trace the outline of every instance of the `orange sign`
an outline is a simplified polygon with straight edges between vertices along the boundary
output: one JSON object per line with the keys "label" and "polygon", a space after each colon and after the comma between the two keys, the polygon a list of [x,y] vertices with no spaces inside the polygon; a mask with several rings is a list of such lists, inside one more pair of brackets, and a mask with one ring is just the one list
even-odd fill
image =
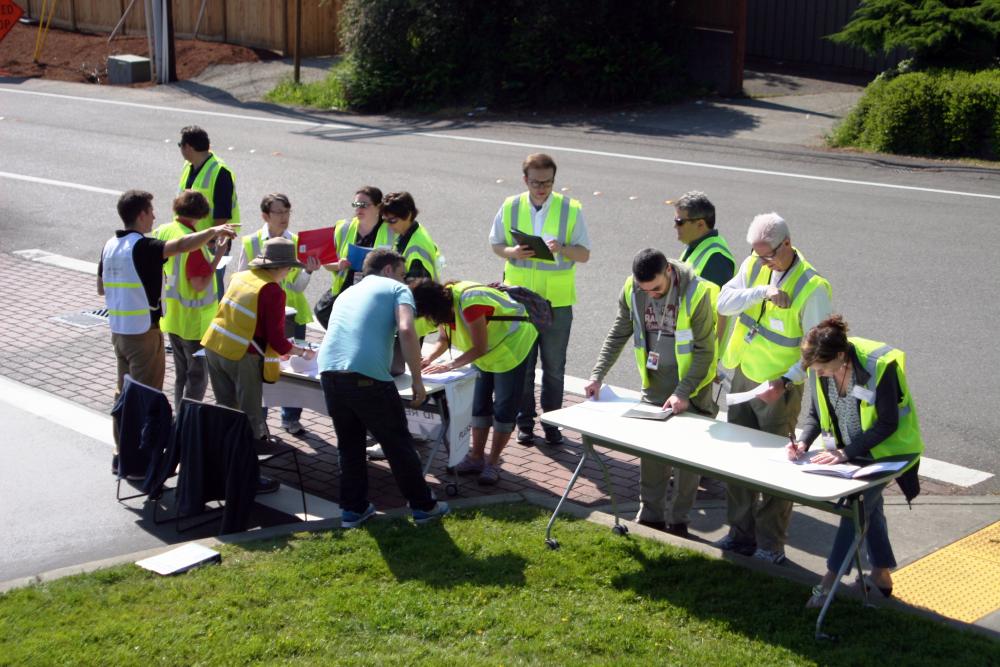
{"label": "orange sign", "polygon": [[0,40],[1,42],[8,33],[19,20],[23,13],[22,8],[14,3],[13,0],[0,0]]}

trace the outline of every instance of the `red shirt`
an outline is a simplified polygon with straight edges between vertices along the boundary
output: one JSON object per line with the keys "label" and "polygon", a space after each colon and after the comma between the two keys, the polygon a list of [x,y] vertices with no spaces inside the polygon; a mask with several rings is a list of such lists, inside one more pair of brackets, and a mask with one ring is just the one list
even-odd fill
{"label": "red shirt", "polygon": [[[254,339],[263,350],[269,344],[280,355],[288,354],[292,348],[292,344],[285,336],[285,316],[286,294],[279,283],[267,283],[260,291],[258,295],[257,318]],[[253,345],[248,345],[248,352],[258,354]]]}
{"label": "red shirt", "polygon": [[[483,317],[487,317],[493,315],[494,311],[494,307],[486,305],[472,305],[462,310],[462,316],[466,322],[471,322]],[[455,323],[451,323],[449,328],[455,329]]]}
{"label": "red shirt", "polygon": [[[187,278],[206,277],[210,276],[214,273],[210,263],[206,258],[200,248],[187,254],[187,258],[185,264],[185,273]],[[183,220],[178,219],[178,222],[193,232],[195,229],[193,224],[189,224]]]}

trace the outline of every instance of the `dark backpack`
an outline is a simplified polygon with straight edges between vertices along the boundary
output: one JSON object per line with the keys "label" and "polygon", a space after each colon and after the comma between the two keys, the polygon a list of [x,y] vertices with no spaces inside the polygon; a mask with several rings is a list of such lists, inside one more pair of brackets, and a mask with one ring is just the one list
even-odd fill
{"label": "dark backpack", "polygon": [[553,312],[551,302],[535,292],[523,287],[505,285],[496,281],[487,286],[503,292],[514,301],[524,306],[526,311],[526,316],[489,316],[487,320],[502,321],[528,321],[541,333],[548,329],[553,323]]}

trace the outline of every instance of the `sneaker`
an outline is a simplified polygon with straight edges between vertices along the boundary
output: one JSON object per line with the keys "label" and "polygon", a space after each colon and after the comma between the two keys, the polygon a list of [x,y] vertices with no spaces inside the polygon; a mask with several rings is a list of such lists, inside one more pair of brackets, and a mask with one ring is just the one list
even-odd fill
{"label": "sneaker", "polygon": [[479,485],[490,486],[496,485],[500,479],[500,466],[487,463],[485,463],[481,472],[477,480]]}
{"label": "sneaker", "polygon": [[300,435],[305,434],[306,430],[299,420],[293,420],[289,422],[282,422],[282,426],[285,431],[292,435]]}
{"label": "sneaker", "polygon": [[687,523],[668,523],[664,530],[668,533],[680,537],[688,539],[690,537]]}
{"label": "sneaker", "polygon": [[522,445],[529,446],[534,444],[534,434],[532,429],[521,429],[519,426],[516,438],[517,443]]}
{"label": "sneaker", "polygon": [[811,596],[807,601],[805,607],[808,609],[818,609],[823,607],[829,595],[829,591],[824,590],[821,585],[818,584],[812,588]]}
{"label": "sneaker", "polygon": [[786,561],[786,557],[783,551],[772,551],[761,548],[757,548],[753,553],[753,558],[769,562],[776,565],[780,565]]}
{"label": "sneaker", "polygon": [[728,535],[713,543],[713,546],[724,551],[731,551],[746,556],[750,556],[754,554],[756,549],[755,545],[738,541],[731,535]]}
{"label": "sneaker", "polygon": [[559,428],[553,428],[551,429],[545,428],[545,440],[547,445],[552,446],[557,446],[563,444],[564,440],[563,436]]}
{"label": "sneaker", "polygon": [[412,509],[412,514],[414,521],[417,525],[423,525],[440,518],[450,513],[450,507],[445,501],[437,501],[434,507],[427,511]]}
{"label": "sneaker", "polygon": [[366,509],[362,512],[355,512],[348,510],[342,509],[341,516],[341,528],[349,529],[358,527],[374,515],[376,512],[375,504],[369,503]]}
{"label": "sneaker", "polygon": [[380,444],[377,443],[373,445],[366,448],[367,457],[371,460],[382,460],[386,459],[384,452]]}
{"label": "sneaker", "polygon": [[470,454],[466,454],[462,461],[457,464],[454,469],[455,473],[459,475],[468,475],[479,474],[483,471],[485,464],[485,459],[473,459]]}
{"label": "sneaker", "polygon": [[280,483],[278,480],[262,476],[258,476],[256,494],[258,495],[267,494],[276,492],[280,488]]}

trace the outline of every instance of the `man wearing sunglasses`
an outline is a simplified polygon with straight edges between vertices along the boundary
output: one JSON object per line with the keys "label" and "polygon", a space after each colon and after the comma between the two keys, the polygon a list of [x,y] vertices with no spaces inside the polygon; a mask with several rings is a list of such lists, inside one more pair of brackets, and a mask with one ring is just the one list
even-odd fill
{"label": "man wearing sunglasses", "polygon": [[[540,153],[529,155],[521,165],[527,191],[507,198],[496,214],[490,235],[490,243],[495,254],[506,260],[504,267],[504,284],[526,287],[549,300],[553,308],[553,322],[547,330],[539,333],[536,343],[526,361],[525,386],[517,419],[518,433],[516,442],[526,445],[534,444],[534,419],[536,415],[534,389],[534,369],[539,355],[542,363],[542,385],[540,403],[543,412],[562,408],[565,366],[572,319],[572,305],[576,302],[575,281],[576,264],[588,262],[590,254],[589,240],[579,201],[553,191],[557,166],[550,156]],[[512,229],[543,238],[554,258],[550,260],[535,258],[535,253],[528,245],[520,245],[513,240]],[[551,445],[560,445],[563,439],[558,427],[545,427],[545,441]]]}
{"label": "man wearing sunglasses", "polygon": [[704,192],[690,190],[674,202],[675,217],[673,222],[677,237],[686,247],[680,259],[692,266],[697,275],[721,287],[733,277],[735,269],[735,262],[727,242],[715,228],[715,207]]}
{"label": "man wearing sunglasses", "polygon": [[[804,334],[832,313],[831,286],[792,244],[786,222],[776,212],[756,216],[749,227],[747,239],[753,250],[732,279],[723,286],[718,301],[718,314],[736,318],[723,355],[722,365],[735,370],[730,392],[744,392],[766,384],[766,390],[750,401],[729,406],[728,422],[783,436],[793,432],[798,419],[806,374],[801,367],[800,343]],[[727,490],[727,511],[730,532],[716,546],[779,564],[785,560],[784,549],[792,507],[792,502],[729,484]]]}

